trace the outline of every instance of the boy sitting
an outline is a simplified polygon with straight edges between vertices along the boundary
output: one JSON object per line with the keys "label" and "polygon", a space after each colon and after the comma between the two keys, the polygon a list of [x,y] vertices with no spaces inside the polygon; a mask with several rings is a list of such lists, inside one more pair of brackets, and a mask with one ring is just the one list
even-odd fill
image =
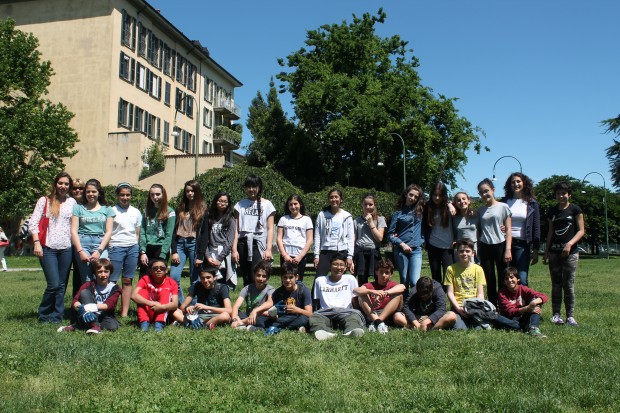
{"label": "boy sitting", "polygon": [[486,283],[485,275],[483,269],[478,265],[473,262],[474,252],[473,241],[466,239],[456,241],[458,262],[448,267],[445,278],[444,285],[448,287],[447,295],[451,305],[451,309],[456,315],[455,329],[465,329],[476,326],[474,320],[466,314],[463,308],[463,300],[470,298],[478,298],[484,300],[484,287]]}
{"label": "boy sitting", "polygon": [[394,325],[393,318],[397,310],[401,308],[403,304],[403,294],[407,288],[403,284],[399,284],[391,280],[393,273],[394,266],[389,259],[383,259],[377,262],[377,267],[375,271],[375,281],[370,283],[366,283],[355,289],[359,306],[369,322],[368,331],[371,332],[377,331],[382,334],[386,334],[388,330],[386,323]]}
{"label": "boy sitting", "polygon": [[547,302],[548,298],[544,293],[538,292],[526,286],[519,284],[518,270],[513,267],[507,267],[504,272],[504,285],[499,292],[498,301],[499,310],[500,314],[510,319],[518,322],[520,329],[535,337],[544,338],[547,337],[541,333],[539,327],[541,316],[541,306]]}
{"label": "boy sitting", "polygon": [[270,318],[266,321],[265,325],[267,328],[266,335],[271,335],[276,334],[282,329],[298,330],[305,333],[305,328],[312,313],[312,302],[310,290],[304,285],[298,282],[298,265],[291,262],[286,262],[282,264],[281,286],[272,294],[272,299],[274,306],[269,311]]}
{"label": "boy sitting", "polygon": [[309,320],[310,331],[319,340],[327,340],[336,336],[333,329],[343,330],[345,336],[358,337],[364,335],[364,318],[362,313],[358,310],[353,309],[352,300],[356,295],[354,291],[358,286],[356,278],[349,274],[345,274],[347,259],[346,255],[338,253],[331,259],[330,272],[327,276],[315,278],[314,298],[319,310],[313,313]]}
{"label": "boy sitting", "polygon": [[[232,321],[231,326],[236,329],[252,331],[259,330],[265,327],[264,323],[267,319],[267,310],[273,306],[271,296],[275,290],[273,286],[267,285],[272,272],[272,268],[270,262],[265,260],[261,260],[254,266],[253,273],[254,282],[246,286],[241,290],[237,299],[232,309]],[[240,308],[245,302],[246,306],[245,311],[241,311]]]}
{"label": "boy sitting", "polygon": [[425,332],[432,329],[449,329],[453,327],[458,319],[455,312],[446,310],[445,293],[440,283],[426,276],[418,279],[416,285],[413,289],[409,298],[403,309],[403,312],[399,312],[393,317],[396,324],[405,328],[411,328]]}
{"label": "boy sitting", "polygon": [[149,264],[149,274],[142,276],[132,294],[131,298],[137,305],[137,310],[138,322],[142,331],[148,331],[150,326],[154,323],[154,330],[157,332],[162,331],[168,319],[168,314],[174,312],[178,307],[178,285],[173,279],[167,276],[167,269],[166,260],[159,258],[155,258]]}
{"label": "boy sitting", "polygon": [[108,259],[101,259],[92,263],[91,267],[96,279],[85,283],[80,287],[72,301],[72,307],[78,315],[76,323],[72,325],[59,327],[58,332],[69,331],[74,331],[75,329],[86,330],[86,334],[96,334],[100,333],[102,329],[113,331],[117,330],[120,324],[114,315],[115,309],[121,292],[118,286],[114,283],[109,282],[110,275],[113,271],[113,267]]}
{"label": "boy sitting", "polygon": [[[218,268],[212,266],[201,269],[198,281],[191,285],[187,296],[184,300],[179,309],[174,312],[174,317],[176,321],[183,323],[186,327],[196,329],[207,327],[212,330],[219,324],[228,324],[230,321],[232,310],[228,287],[226,284],[216,282],[216,278],[218,273]],[[194,298],[196,299],[196,304],[192,305]]]}

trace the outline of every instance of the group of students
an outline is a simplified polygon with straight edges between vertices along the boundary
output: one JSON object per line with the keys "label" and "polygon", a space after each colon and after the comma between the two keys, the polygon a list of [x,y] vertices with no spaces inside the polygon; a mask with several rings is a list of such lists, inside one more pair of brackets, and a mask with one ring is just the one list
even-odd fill
{"label": "group of students", "polygon": [[[297,292],[274,302],[272,289],[267,283],[271,270],[275,209],[270,201],[262,197],[263,185],[261,178],[250,174],[244,183],[246,197],[233,206],[229,194],[218,192],[207,207],[197,181],[187,181],[177,211],[168,206],[166,190],[159,184],[151,186],[144,215],[131,205],[132,186],[123,182],[116,187],[117,205],[108,207],[100,182],[93,178],[84,184],[63,172],[56,177],[50,196],[39,198],[29,224],[38,255],[48,283],[39,310],[39,321],[60,322],[63,316],[65,291],[72,261],[74,270],[74,306],[79,318],[89,314],[84,290],[90,291],[98,307],[97,312],[115,307],[117,298],[122,298],[121,317],[126,317],[131,299],[138,304],[140,328],[164,328],[159,323],[173,322],[193,327],[232,323],[233,327],[276,329],[286,323],[270,321],[295,314],[295,327],[307,317],[309,330],[319,338],[332,337],[326,320],[335,320],[329,325],[344,327],[346,335],[361,336],[367,323],[370,329],[385,333],[387,316],[396,325],[427,329],[431,319],[436,329],[460,326],[465,316],[462,305],[446,283],[455,269],[455,240],[472,240],[472,257],[479,258],[489,301],[498,305],[498,283],[496,277],[503,275],[508,264],[515,266],[520,286],[526,287],[529,263],[536,263],[540,238],[540,211],[533,196],[531,179],[520,173],[511,174],[505,185],[506,199],[495,200],[493,183],[486,178],[477,186],[484,205],[473,212],[467,193],[458,192],[451,203],[444,183],[436,184],[427,203],[421,187],[411,184],[400,196],[390,224],[378,214],[375,196],[367,195],[362,198],[363,215],[355,219],[341,207],[343,193],[335,188],[328,193],[329,204],[318,214],[314,228],[300,196],[291,194],[284,206],[287,213],[277,223],[276,240],[283,270],[281,288]],[[560,306],[564,295],[567,323],[574,326],[574,275],[577,262],[576,243],[584,235],[583,216],[578,208],[570,203],[570,185],[561,182],[554,188],[558,204],[548,214],[550,224],[544,261],[549,261],[552,281],[553,322],[561,325]],[[435,298],[435,284],[445,287],[452,309],[438,318],[411,319],[409,300],[417,295],[419,287]],[[380,280],[392,274],[393,264],[380,258],[380,250],[386,229],[400,276],[400,285],[386,280],[386,290]],[[315,283],[311,293],[302,283],[309,249],[314,244]],[[433,283],[421,276],[422,248],[427,249]],[[187,260],[190,264],[190,289],[186,298],[179,280]],[[229,290],[237,285],[237,268],[245,285],[234,305],[230,305]],[[138,262],[142,276],[136,288],[131,287]],[[39,238],[41,218],[48,219],[44,238]],[[375,275],[374,287],[367,281]]]}

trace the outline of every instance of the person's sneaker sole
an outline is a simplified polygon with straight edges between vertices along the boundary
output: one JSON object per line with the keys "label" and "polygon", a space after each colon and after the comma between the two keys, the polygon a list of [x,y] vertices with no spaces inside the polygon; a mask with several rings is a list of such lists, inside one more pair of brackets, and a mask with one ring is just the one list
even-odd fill
{"label": "person's sneaker sole", "polygon": [[86,334],[99,334],[100,332],[99,330],[93,329],[88,329],[86,332]]}
{"label": "person's sneaker sole", "polygon": [[308,331],[306,329],[303,325],[302,327],[299,327],[298,332],[304,334]]}
{"label": "person's sneaker sole", "polygon": [[364,330],[360,328],[356,328],[344,334],[345,336],[356,337],[360,337],[364,335]]}
{"label": "person's sneaker sole", "polygon": [[335,333],[331,333],[324,330],[319,330],[314,333],[316,339],[320,341],[323,341],[331,339],[335,337],[336,335]]}
{"label": "person's sneaker sole", "polygon": [[57,329],[57,332],[69,332],[74,331],[74,330],[73,326],[69,325],[70,326],[62,326]]}

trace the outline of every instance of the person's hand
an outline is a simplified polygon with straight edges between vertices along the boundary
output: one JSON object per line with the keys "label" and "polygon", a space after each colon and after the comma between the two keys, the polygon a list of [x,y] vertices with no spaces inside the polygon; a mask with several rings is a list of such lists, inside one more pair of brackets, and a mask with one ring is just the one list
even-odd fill
{"label": "person's hand", "polygon": [[240,257],[238,251],[233,251],[231,256],[232,260],[234,263],[238,263],[240,259]]}
{"label": "person's hand", "polygon": [[208,258],[208,260],[207,260],[209,264],[217,268],[219,268],[221,264],[221,262],[213,258]]}
{"label": "person's hand", "polygon": [[42,247],[40,244],[40,242],[35,242],[34,245],[34,255],[38,257],[42,257],[43,256],[43,252]]}
{"label": "person's hand", "polygon": [[536,265],[539,259],[539,254],[537,250],[534,250],[532,254],[531,261],[531,265]]}
{"label": "person's hand", "polygon": [[505,234],[506,232],[506,226],[504,225],[500,225],[500,231]]}
{"label": "person's hand", "polygon": [[171,257],[171,260],[173,264],[178,265],[180,262],[180,257],[178,253],[173,253]]}
{"label": "person's hand", "polygon": [[352,259],[351,258],[347,258],[347,266],[351,273],[354,273],[355,271],[355,267]]}
{"label": "person's hand", "polygon": [[421,329],[422,325],[421,324],[418,320],[414,320],[412,324],[413,324],[413,328],[416,330],[417,330]]}
{"label": "person's hand", "polygon": [[247,323],[245,324],[254,325],[255,325],[257,316],[257,314],[255,310],[253,310],[249,315],[247,319]]}
{"label": "person's hand", "polygon": [[549,255],[546,251],[543,256],[543,265],[548,265]]}
{"label": "person's hand", "polygon": [[420,325],[421,323],[421,330],[425,332],[432,328],[432,321],[427,317],[422,317],[421,320]]}
{"label": "person's hand", "polygon": [[451,216],[455,216],[457,214],[457,210],[456,209],[452,203],[448,203],[447,206],[448,209],[451,215]]}
{"label": "person's hand", "polygon": [[81,262],[85,262],[85,263],[90,261],[90,256],[86,251],[82,250],[81,252],[80,250],[79,257]]}
{"label": "person's hand", "polygon": [[269,261],[273,260],[272,259],[272,255],[271,248],[266,248],[265,253],[264,251],[263,259]]}
{"label": "person's hand", "polygon": [[470,316],[465,312],[463,307],[461,306],[460,306],[456,308],[456,312],[463,318],[470,318]]}
{"label": "person's hand", "polygon": [[285,312],[289,314],[298,314],[301,309],[294,304],[287,304],[285,308]]}
{"label": "person's hand", "polygon": [[203,261],[204,260],[196,259],[194,264],[196,268],[197,267],[200,267],[202,265]]}
{"label": "person's hand", "polygon": [[150,305],[150,306],[152,310],[156,313],[162,313],[166,311],[167,311],[164,306],[164,305],[158,302],[151,302],[154,304]]}
{"label": "person's hand", "polygon": [[562,257],[567,257],[570,255],[571,247],[573,246],[568,243],[567,242],[562,250]]}
{"label": "person's hand", "polygon": [[387,291],[383,290],[371,290],[370,289],[369,294],[373,295],[382,299],[386,297],[388,295]]}
{"label": "person's hand", "polygon": [[196,303],[194,307],[194,310],[197,311],[207,311],[208,307],[204,304],[200,303]]}
{"label": "person's hand", "polygon": [[95,250],[91,255],[89,261],[91,262],[95,262],[99,260],[100,256],[100,254],[98,250]]}
{"label": "person's hand", "polygon": [[196,307],[189,305],[191,306],[187,306],[185,310],[186,312],[186,314],[194,314],[195,308]]}
{"label": "person's hand", "polygon": [[504,256],[504,260],[506,263],[510,263],[512,260],[512,255],[510,249],[506,248],[506,250]]}
{"label": "person's hand", "polygon": [[315,258],[314,261],[314,268],[317,269],[318,267],[319,262],[319,258]]}
{"label": "person's hand", "polygon": [[148,266],[148,257],[145,252],[140,255],[140,263],[144,266]]}
{"label": "person's hand", "polygon": [[368,213],[369,214],[366,214],[364,218],[370,227],[371,223],[372,225],[373,219],[372,214]]}
{"label": "person's hand", "polygon": [[403,243],[400,244],[400,246],[403,252],[408,254],[412,252],[412,248],[403,242]]}

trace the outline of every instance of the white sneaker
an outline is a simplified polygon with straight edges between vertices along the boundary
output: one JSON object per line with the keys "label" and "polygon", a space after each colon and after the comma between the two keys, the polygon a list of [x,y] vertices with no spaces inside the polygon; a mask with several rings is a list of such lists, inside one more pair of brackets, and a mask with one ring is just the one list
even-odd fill
{"label": "white sneaker", "polygon": [[369,333],[370,332],[376,332],[377,330],[374,325],[375,324],[370,324],[367,329]]}
{"label": "white sneaker", "polygon": [[386,324],[384,323],[380,323],[378,327],[377,326],[377,331],[381,334],[387,334],[388,330],[388,328]]}
{"label": "white sneaker", "polygon": [[322,341],[331,339],[335,337],[336,335],[335,333],[331,333],[324,330],[319,330],[314,333],[314,334],[317,340]]}
{"label": "white sneaker", "polygon": [[251,325],[247,327],[247,331],[251,332],[262,331],[263,329],[254,325]]}
{"label": "white sneaker", "polygon": [[360,337],[364,335],[364,330],[361,328],[356,328],[346,333],[344,333],[345,336],[356,337]]}
{"label": "white sneaker", "polygon": [[578,326],[578,324],[574,318],[575,317],[568,317],[567,320],[567,324],[570,326],[574,327]]}
{"label": "white sneaker", "polygon": [[249,328],[245,325],[240,325],[234,328],[237,330],[243,331],[248,329]]}
{"label": "white sneaker", "polygon": [[298,332],[304,334],[307,332],[306,327],[302,326],[300,328],[299,326]]}
{"label": "white sneaker", "polygon": [[269,316],[273,318],[277,316],[278,315],[278,311],[276,307],[275,306],[271,306],[273,307],[269,308],[267,312],[268,312]]}
{"label": "white sneaker", "polygon": [[562,325],[564,324],[564,320],[561,317],[559,313],[556,313],[552,316],[551,321],[551,322],[557,325]]}

